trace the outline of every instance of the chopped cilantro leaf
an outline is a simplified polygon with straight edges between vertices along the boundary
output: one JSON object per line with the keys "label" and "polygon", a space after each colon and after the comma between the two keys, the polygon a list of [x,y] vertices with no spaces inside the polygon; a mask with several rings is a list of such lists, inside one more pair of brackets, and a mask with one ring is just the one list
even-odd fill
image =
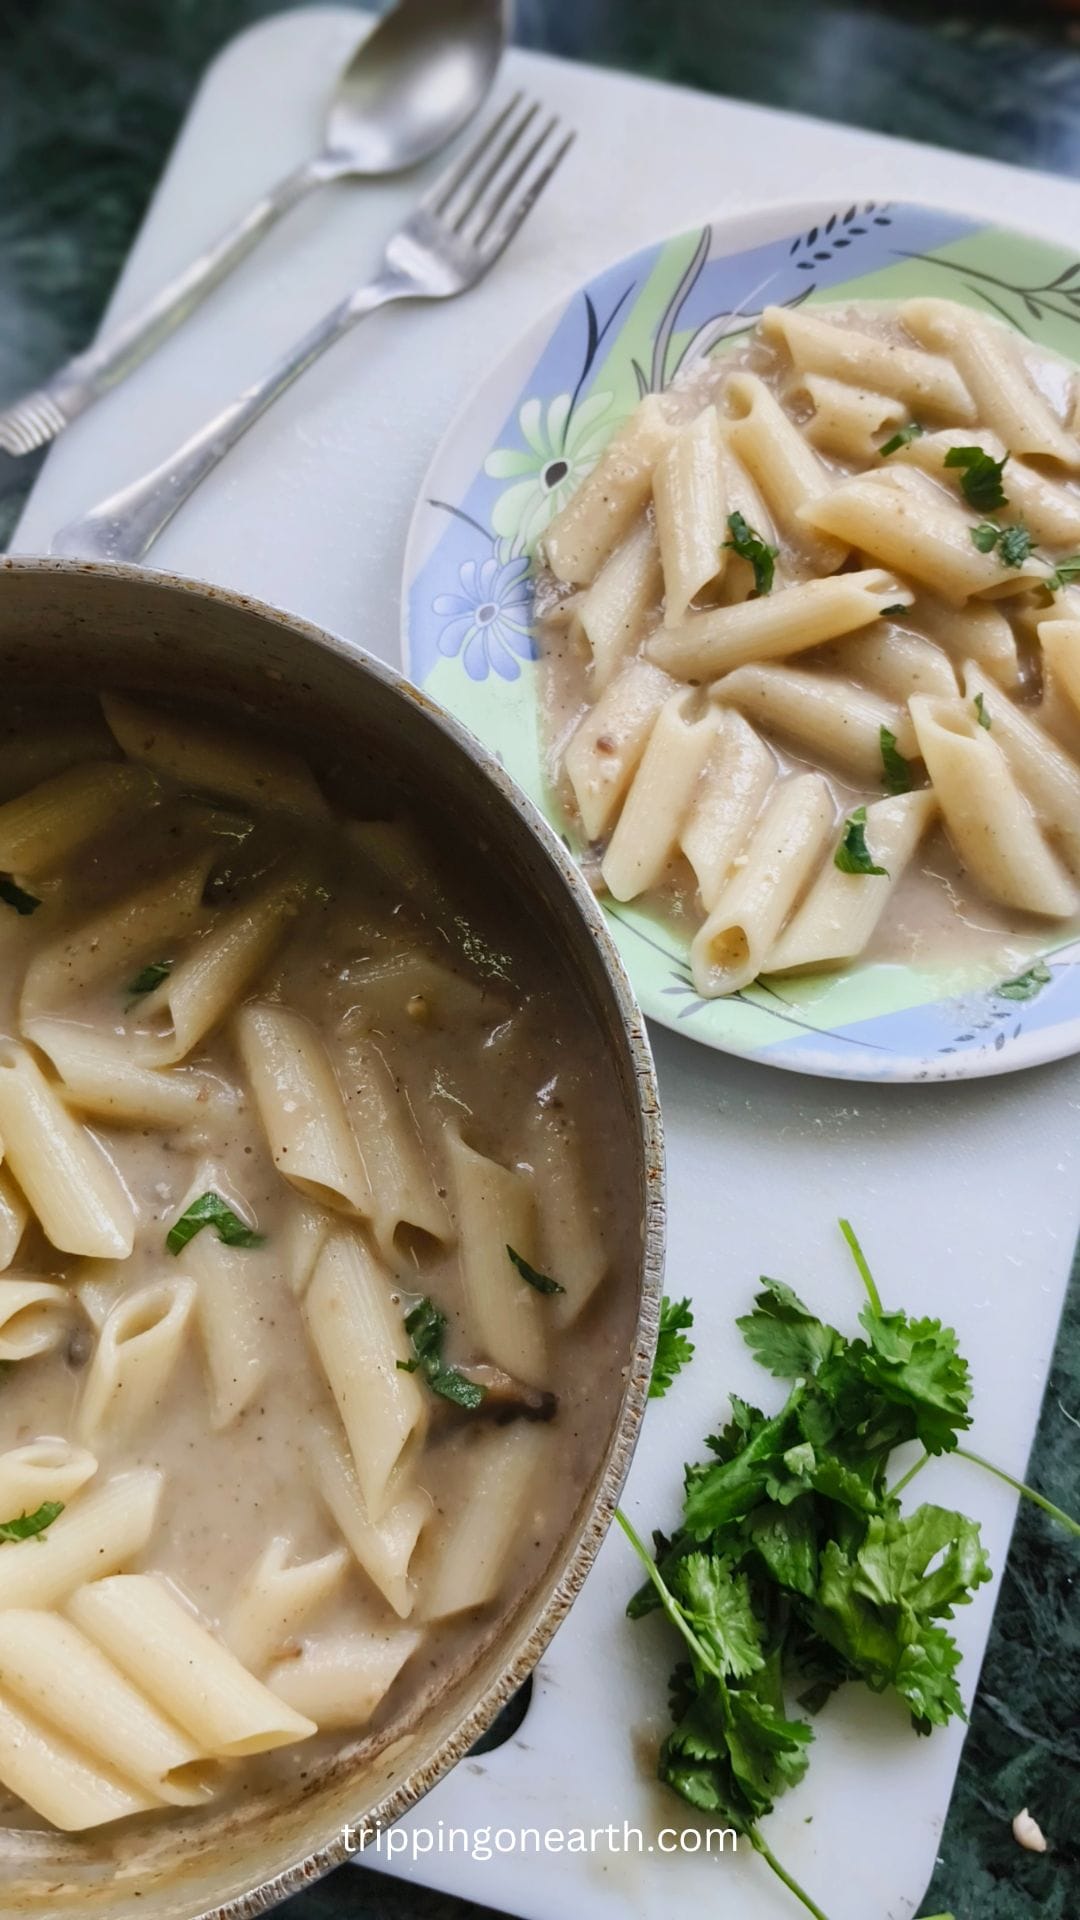
{"label": "chopped cilantro leaf", "polygon": [[556,1280],[540,1272],[511,1247],[507,1244],[506,1252],[511,1263],[525,1282],[536,1291],[546,1295],[565,1293],[565,1288]]}
{"label": "chopped cilantro leaf", "polygon": [[880,447],[879,451],[880,457],[887,458],[909,444],[915,439],[922,436],[926,430],[918,421],[913,421],[906,426],[897,431],[889,440]]}
{"label": "chopped cilantro leaf", "polygon": [[28,1514],[24,1512],[20,1517],[0,1524],[0,1543],[23,1541],[42,1534],[64,1511],[64,1503],[49,1500],[41,1504],[37,1510]]}
{"label": "chopped cilantro leaf", "polygon": [[210,1226],[214,1228],[220,1240],[228,1246],[250,1248],[263,1244],[263,1236],[249,1227],[217,1193],[209,1191],[197,1198],[173,1224],[166,1235],[166,1249],[176,1256],[204,1228]]}
{"label": "chopped cilantro leaf", "polygon": [[1002,481],[1003,469],[1009,457],[1007,452],[999,462],[978,446],[961,446],[948,449],[944,461],[945,469],[961,469],[961,489],[969,505],[981,512],[992,512],[1008,504]]}
{"label": "chopped cilantro leaf", "polygon": [[1030,532],[1022,525],[1005,528],[1001,534],[998,549],[999,557],[1003,564],[1015,568],[1023,566],[1032,551],[1033,542]]}
{"label": "chopped cilantro leaf", "polygon": [[979,691],[975,695],[973,703],[979,726],[988,731],[992,729],[992,719],[985,706],[985,698],[983,692]]}
{"label": "chopped cilantro leaf", "polygon": [[664,1296],[661,1308],[658,1340],[649,1389],[649,1398],[662,1398],[684,1366],[689,1363],[695,1351],[693,1343],[686,1338],[686,1332],[694,1326],[694,1318],[689,1299],[674,1301]]}
{"label": "chopped cilantro leaf", "polygon": [[404,1326],[413,1346],[415,1358],[410,1362],[398,1362],[398,1368],[407,1371],[421,1370],[432,1390],[441,1397],[467,1410],[475,1410],[484,1401],[486,1389],[459,1372],[444,1365],[442,1353],[447,1320],[429,1298],[425,1297],[406,1314]]}
{"label": "chopped cilantro leaf", "polygon": [[883,766],[883,784],[887,793],[893,797],[911,791],[913,782],[910,764],[897,748],[896,737],[889,727],[883,724],[880,729],[880,748]]}
{"label": "chopped cilantro leaf", "polygon": [[987,521],[979,524],[969,529],[971,540],[980,553],[987,554],[993,552],[1001,537],[1002,531],[995,523]]}
{"label": "chopped cilantro leaf", "polygon": [[144,995],[152,991],[170,975],[173,963],[170,959],[150,963],[143,968],[127,983],[126,993],[136,996]]}
{"label": "chopped cilantro leaf", "polygon": [[774,563],[779,550],[766,543],[758,533],[750,527],[741,513],[734,511],[728,515],[729,537],[723,544],[752,566],[756,596],[767,595],[772,589],[774,578]]}
{"label": "chopped cilantro leaf", "polygon": [[1080,555],[1073,555],[1059,563],[1043,583],[1047,590],[1054,593],[1073,584],[1080,576]]}
{"label": "chopped cilantro leaf", "polygon": [[844,834],[834,853],[834,865],[841,871],[848,874],[871,876],[875,875],[888,876],[888,869],[874,863],[867,845],[866,836],[867,811],[865,805],[853,810],[846,823]]}

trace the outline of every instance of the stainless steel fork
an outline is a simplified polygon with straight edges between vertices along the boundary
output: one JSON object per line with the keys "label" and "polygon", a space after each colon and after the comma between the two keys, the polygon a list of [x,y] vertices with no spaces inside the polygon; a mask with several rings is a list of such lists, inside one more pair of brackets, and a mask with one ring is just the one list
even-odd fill
{"label": "stainless steel fork", "polygon": [[380,273],[337,305],[260,378],[159,465],[59,531],[50,551],[59,554],[138,562],[192,492],[286,388],[325,351],[369,313],[396,300],[453,298],[474,286],[501,256],[572,145],[574,134],[563,129],[555,115],[544,119],[539,105],[518,95],[513,99],[462,160],[442,174],[386,246]]}

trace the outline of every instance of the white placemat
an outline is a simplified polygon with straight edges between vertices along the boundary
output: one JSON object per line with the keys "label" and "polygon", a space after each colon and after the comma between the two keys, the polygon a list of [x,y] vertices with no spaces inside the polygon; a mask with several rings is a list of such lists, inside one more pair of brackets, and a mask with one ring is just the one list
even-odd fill
{"label": "white placemat", "polygon": [[[763,201],[906,197],[970,208],[1059,238],[1080,230],[1080,188],[1060,180],[515,52],[499,92],[521,84],[556,106],[582,135],[558,181],[491,282],[451,310],[377,315],[307,375],[204,486],[155,548],[154,563],[254,593],[298,611],[396,662],[401,554],[412,504],[432,449],[471,386],[507,341],[553,298],[647,240]],[[860,1302],[834,1220],[847,1212],[861,1231],[887,1300],[955,1321],[979,1386],[973,1445],[1020,1472],[1035,1425],[1080,1214],[1076,1139],[1080,1068],[1073,1063],[970,1087],[846,1089],[720,1058],[670,1034],[655,1034],[670,1149],[670,1289],[695,1295],[700,1357],[668,1401],[651,1409],[625,1502],[644,1527],[675,1517],[683,1454],[697,1452],[731,1388],[760,1397],[769,1388],[732,1333],[760,1271],[786,1279],[845,1326]],[[658,1829],[684,1825],[680,1804],[652,1784],[643,1755],[663,1726],[667,1652],[658,1633],[623,1622],[622,1606],[637,1577],[624,1542],[613,1537],[538,1674],[533,1703],[518,1736],[493,1754],[461,1765],[403,1825],[434,1849],[397,1870],[536,1920],[570,1911],[577,1920],[662,1920],[695,1908],[740,1920],[789,1920],[794,1908],[748,1851],[721,1859],[659,1852]],[[44,549],[54,528],[161,456],[374,265],[378,244],[418,189],[413,182],[331,188],[297,212],[151,362],[71,429],[48,459],[17,532],[16,550]],[[231,44],[206,79],[116,292],[110,318],[131,308],[315,143],[322,100],[363,24],[356,13],[331,9],[278,16]],[[809,1778],[768,1823],[771,1844],[837,1920],[909,1920],[928,1882],[963,1735],[959,1726],[917,1744],[899,1715],[851,1689],[822,1716]],[[643,1849],[512,1853],[485,1860],[447,1845],[450,1829],[613,1829],[620,1848],[624,1822],[641,1829]],[[1006,1494],[960,1463],[934,1468],[934,1497],[980,1514],[995,1567],[1003,1566],[1014,1506]],[[992,1615],[993,1586],[957,1621],[970,1696]]]}

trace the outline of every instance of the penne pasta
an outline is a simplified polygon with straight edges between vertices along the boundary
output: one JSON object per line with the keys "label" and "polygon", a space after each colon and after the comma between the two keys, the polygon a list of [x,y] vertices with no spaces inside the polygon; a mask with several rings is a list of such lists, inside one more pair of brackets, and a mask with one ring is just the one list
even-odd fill
{"label": "penne pasta", "polygon": [[[830,646],[828,658],[829,666],[900,703],[917,693],[953,696],[957,690],[957,677],[947,651],[919,633],[882,621]],[[911,615],[914,621],[918,614],[915,608]]]}
{"label": "penne pasta", "polygon": [[80,1438],[89,1446],[99,1448],[128,1440],[159,1408],[181,1356],[199,1290],[193,1281],[179,1277],[163,1279],[124,1295],[110,1310],[100,1330],[80,1399],[78,1426]]}
{"label": "penne pasta", "polygon": [[0,1454],[0,1520],[6,1521],[37,1510],[44,1503],[57,1501],[66,1506],[98,1470],[94,1455],[64,1439],[41,1437]]}
{"label": "penne pasta", "polygon": [[414,1373],[402,1369],[412,1358],[405,1332],[403,1310],[391,1297],[391,1282],[357,1236],[340,1231],[327,1238],[302,1305],[306,1327],[341,1417],[368,1517],[378,1524],[395,1500],[395,1477],[422,1438],[426,1424],[426,1406]]}
{"label": "penne pasta", "polygon": [[639,764],[655,719],[668,696],[675,690],[671,677],[643,660],[633,662],[611,680],[594,706],[586,712],[570,739],[564,758],[565,771],[572,790],[587,841],[597,841],[608,829]]}
{"label": "penne pasta", "polygon": [[834,809],[825,780],[818,774],[802,774],[780,782],[766,805],[731,876],[694,939],[691,949],[691,967],[695,988],[704,998],[735,991],[756,979],[783,926],[825,852],[833,825]]}
{"label": "penne pasta", "polygon": [[451,1237],[446,1207],[439,1196],[408,1098],[395,1079],[377,1042],[357,1029],[358,1024],[347,1016],[336,1044],[339,1078],[349,1125],[357,1143],[370,1197],[367,1207],[376,1244],[388,1266],[406,1258],[418,1239],[444,1243]]}
{"label": "penne pasta", "polygon": [[918,597],[906,618],[918,629],[946,651],[956,667],[971,658],[1001,685],[1011,689],[1020,683],[1020,663],[1016,638],[1008,619],[998,606],[986,602],[970,601],[960,608],[954,608],[928,595]]}
{"label": "penne pasta", "polygon": [[529,1177],[515,1168],[508,1168],[469,1147],[454,1126],[447,1126],[444,1138],[450,1173],[450,1188],[460,1247],[462,1285],[468,1331],[486,1358],[526,1386],[545,1387],[549,1372],[546,1301],[520,1277],[508,1255],[510,1247],[534,1267],[539,1257],[535,1193]]}
{"label": "penne pasta", "polygon": [[149,1468],[142,1468],[115,1475],[84,1494],[40,1535],[4,1546],[0,1558],[0,1612],[12,1607],[47,1608],[60,1604],[77,1586],[130,1565],[145,1547],[154,1530],[164,1483],[162,1473]]}
{"label": "penne pasta", "polygon": [[591,652],[591,685],[598,696],[635,648],[645,626],[649,610],[658,604],[664,588],[660,551],[654,526],[649,520],[642,520],[605,561],[590,588],[581,596],[576,615]]}
{"label": "penne pasta", "polygon": [[[276,1266],[272,1248],[228,1246],[212,1231],[202,1231],[189,1240],[183,1250],[183,1274],[196,1285],[194,1316],[202,1351],[211,1407],[210,1427],[219,1432],[232,1426],[261,1391],[272,1368],[272,1347],[260,1301]],[[241,1219],[244,1215],[243,1204],[231,1187],[224,1167],[204,1161],[178,1207],[172,1225],[182,1218],[191,1205],[207,1193],[218,1194]]]}
{"label": "penne pasta", "polygon": [[9,1169],[0,1164],[0,1274],[6,1272],[16,1257],[30,1217],[30,1212],[25,1199],[11,1175]]}
{"label": "penne pasta", "polygon": [[887,869],[884,874],[853,874],[839,870],[831,859],[823,866],[802,903],[768,954],[763,969],[766,974],[838,966],[863,954],[900,879],[936,815],[938,802],[931,788],[873,802],[866,807],[865,841],[874,865]]}
{"label": "penne pasta", "polygon": [[882,773],[881,728],[891,730],[902,754],[915,751],[915,736],[905,709],[849,681],[775,665],[742,666],[713,684],[710,698],[735,707],[752,723],[791,741],[802,752],[815,760],[824,760],[867,784],[879,783]]}
{"label": "penne pasta", "polygon": [[616,900],[627,901],[661,883],[678,849],[679,837],[719,731],[717,718],[709,709],[695,713],[695,696],[682,689],[670,697],[658,715],[601,864],[603,882]]}
{"label": "penne pasta", "polygon": [[109,1769],[94,1764],[79,1745],[45,1725],[0,1688],[0,1783],[63,1832],[81,1832],[163,1805],[160,1796],[149,1793]]}
{"label": "penne pasta", "polygon": [[246,903],[220,913],[210,930],[157,987],[140,1001],[133,1050],[141,1064],[158,1067],[177,1064],[231,1011],[275,951],[297,913],[305,886],[293,871],[272,876]]}
{"label": "penne pasta", "polygon": [[211,1101],[223,1091],[208,1076],[190,1068],[156,1069],[137,1064],[127,1041],[70,1020],[37,1018],[25,1022],[24,1037],[48,1057],[60,1078],[63,1104],[88,1115],[120,1125],[139,1125],[168,1128],[188,1126],[205,1117]]}
{"label": "penne pasta", "polygon": [[1054,919],[1070,917],[1080,903],[1076,888],[1044,840],[1032,810],[1013,777],[1007,760],[987,729],[981,725],[973,707],[961,700],[945,701],[918,696],[909,703],[923,759],[938,797],[947,833],[963,863],[981,889],[992,898],[1023,911]]}
{"label": "penne pasta", "polygon": [[614,436],[594,468],[549,526],[542,542],[547,561],[556,578],[568,584],[589,586],[650,496],[654,468],[674,436],[658,396],[648,395]]}
{"label": "penne pasta", "polygon": [[919,298],[902,302],[899,315],[906,329],[922,343],[946,352],[956,367],[974,401],[980,420],[996,431],[1014,454],[1032,454],[1051,459],[1073,471],[1080,467],[1080,444],[1055,416],[1049,404],[1027,373],[1016,334],[990,317],[939,299]]}
{"label": "penne pasta", "polygon": [[284,1259],[285,1277],[290,1290],[296,1298],[302,1296],[309,1283],[321,1249],[334,1226],[333,1216],[322,1209],[297,1199],[290,1209],[284,1235],[285,1248]]}
{"label": "penne pasta", "polygon": [[763,381],[755,375],[741,372],[729,375],[722,393],[729,414],[728,439],[737,456],[752,475],[782,532],[806,553],[819,573],[831,574],[844,563],[849,547],[845,539],[825,536],[807,519],[804,510],[828,494],[834,481],[792,420],[788,417]]}
{"label": "penne pasta", "polygon": [[355,1468],[334,1434],[317,1427],[309,1446],[309,1456],[315,1485],[358,1566],[399,1617],[408,1619],[413,1609],[415,1593],[409,1567],[420,1535],[432,1515],[431,1497],[419,1486],[404,1489],[378,1522],[371,1520]]}
{"label": "penne pasta", "polygon": [[137,804],[148,805],[153,791],[152,783],[141,770],[108,761],[84,763],[60,772],[31,790],[0,805],[0,871],[31,877],[54,869],[115,822],[120,815]]}
{"label": "penne pasta", "polygon": [[405,1629],[376,1630],[357,1624],[348,1631],[305,1643],[298,1657],[278,1664],[268,1674],[268,1685],[294,1710],[313,1720],[320,1730],[365,1725],[421,1642],[421,1634]]}
{"label": "penne pasta", "polygon": [[954,606],[962,606],[971,596],[995,591],[1011,593],[1023,590],[1040,571],[1037,561],[1027,560],[1020,569],[1007,567],[992,553],[982,553],[971,540],[971,527],[976,523],[955,507],[925,476],[909,469],[889,470],[843,481],[826,496],[801,510],[809,523],[817,528],[836,532],[877,561],[926,586]]}
{"label": "penne pasta", "polygon": [[980,700],[983,713],[990,719],[989,731],[1053,845],[1057,847],[1074,875],[1080,876],[1080,767],[1044,730],[1035,719],[1014,704],[974,663],[968,662],[964,672],[964,693],[969,702]]}
{"label": "penne pasta", "polygon": [[785,657],[808,649],[877,621],[887,606],[910,606],[913,596],[890,573],[873,569],[813,580],[739,604],[693,613],[681,628],[655,635],[645,648],[649,660],[679,678],[706,682],[747,663]]}
{"label": "penne pasta", "polygon": [[280,1657],[306,1624],[340,1588],[348,1567],[348,1555],[340,1548],[313,1560],[293,1564],[293,1547],[289,1538],[275,1537],[247,1573],[228,1616],[223,1638],[234,1655],[250,1672],[263,1672],[274,1659]]}
{"label": "penne pasta", "polygon": [[656,466],[653,477],[653,506],[663,574],[666,626],[679,626],[696,595],[723,570],[726,560],[727,502],[718,417],[714,407],[706,407],[689,425],[681,429]]}
{"label": "penne pasta", "polygon": [[537,1201],[539,1228],[539,1256],[543,1272],[555,1278],[564,1291],[550,1300],[552,1323],[561,1330],[578,1320],[609,1273],[609,1261],[602,1234],[599,1205],[583,1177],[583,1145],[562,1103],[537,1106],[530,1120],[528,1145]]}
{"label": "penne pasta", "polygon": [[47,1611],[9,1610],[0,1615],[0,1692],[76,1745],[96,1766],[111,1769],[146,1795],[149,1803],[191,1807],[205,1801],[211,1788],[199,1764],[202,1751],[176,1724],[165,1717],[69,1620]]}
{"label": "penne pasta", "polygon": [[55,1348],[70,1331],[74,1319],[71,1297],[63,1286],[9,1274],[0,1279],[0,1363],[13,1363],[31,1358]]}
{"label": "penne pasta", "polygon": [[233,1654],[201,1623],[163,1579],[150,1573],[100,1578],[79,1588],[66,1602],[67,1616],[152,1702],[195,1741],[203,1753],[225,1759],[266,1752],[312,1735],[317,1729],[309,1719],[294,1712],[243,1667]]}
{"label": "penne pasta", "polygon": [[128,757],[188,789],[212,794],[240,804],[290,812],[320,821],[329,817],[329,807],[307,765],[298,755],[264,740],[250,741],[238,736],[234,728],[222,729],[153,709],[119,694],[101,695],[103,715],[119,746]]}
{"label": "penne pasta", "polygon": [[372,1189],[327,1048],[308,1020],[280,1006],[262,1003],[245,1005],[235,1019],[236,1041],[276,1168],[303,1197],[318,1205],[370,1218],[374,1208]]}
{"label": "penne pasta", "polygon": [[893,340],[870,335],[845,321],[841,325],[804,309],[768,306],[761,315],[761,333],[766,340],[784,346],[799,372],[821,375],[893,396],[904,402],[916,417],[929,416],[969,423],[976,418],[973,399],[950,357],[927,354],[896,344]]}
{"label": "penne pasta", "polygon": [[128,1257],[134,1244],[135,1213],[132,1201],[113,1164],[92,1135],[69,1112],[29,1052],[16,1043],[0,1041],[0,1135],[10,1170],[51,1243],[61,1251],[101,1258]]}
{"label": "penne pasta", "polygon": [[777,766],[772,754],[741,715],[734,710],[718,709],[719,734],[699,784],[695,801],[682,831],[681,846],[695,873],[700,897],[707,911],[711,908],[728,878],[732,863],[750,837],[751,829],[776,778]]}
{"label": "penne pasta", "polygon": [[205,848],[198,855],[72,926],[35,954],[24,975],[20,1012],[23,1022],[53,1011],[111,979],[117,980],[117,1014],[131,998],[130,984],[142,962],[173,959],[176,948],[210,924],[213,912],[203,904],[203,892],[213,861],[213,851]]}
{"label": "penne pasta", "polygon": [[[1076,546],[1080,541],[1080,497],[1015,457],[997,434],[979,429],[977,446],[995,460],[1007,462],[1001,479],[1009,517],[1022,523],[1038,542],[1054,546]],[[914,466],[958,492],[961,486],[962,469],[945,467],[945,457],[951,450],[972,445],[971,432],[958,428],[915,437],[892,457],[896,462]]]}
{"label": "penne pasta", "polygon": [[909,418],[909,409],[903,400],[821,374],[806,372],[794,376],[785,386],[785,399],[798,406],[807,406],[812,410],[803,430],[811,444],[820,451],[843,459],[868,462],[877,455],[881,442],[892,436]]}
{"label": "penne pasta", "polygon": [[503,1586],[515,1542],[538,1529],[544,1496],[539,1474],[544,1455],[542,1432],[535,1427],[522,1425],[470,1435],[461,1450],[459,1473],[465,1497],[456,1519],[429,1539],[429,1564],[423,1587],[422,1603],[425,1620],[437,1621],[492,1603]]}

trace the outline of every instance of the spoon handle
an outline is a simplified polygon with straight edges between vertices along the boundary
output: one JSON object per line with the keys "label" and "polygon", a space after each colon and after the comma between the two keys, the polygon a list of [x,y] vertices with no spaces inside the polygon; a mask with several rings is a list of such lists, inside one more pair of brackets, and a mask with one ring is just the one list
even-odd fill
{"label": "spoon handle", "polygon": [[315,360],[366,314],[391,301],[417,295],[414,284],[386,271],[371,284],[346,298],[326,315],[259,379],[217,414],[155,468],[62,529],[55,535],[50,552],[74,557],[136,562],[143,558],[148,549],[187,498],[275,400]]}
{"label": "spoon handle", "polygon": [[92,347],[74,357],[39,389],[27,394],[0,413],[0,447],[13,455],[23,454],[51,440],[107,390],[125,377],[151,350],[166,338],[254,247],[261,237],[314,187],[341,174],[340,162],[322,153],[304,162],[265,193],[251,208],[145,304]]}

